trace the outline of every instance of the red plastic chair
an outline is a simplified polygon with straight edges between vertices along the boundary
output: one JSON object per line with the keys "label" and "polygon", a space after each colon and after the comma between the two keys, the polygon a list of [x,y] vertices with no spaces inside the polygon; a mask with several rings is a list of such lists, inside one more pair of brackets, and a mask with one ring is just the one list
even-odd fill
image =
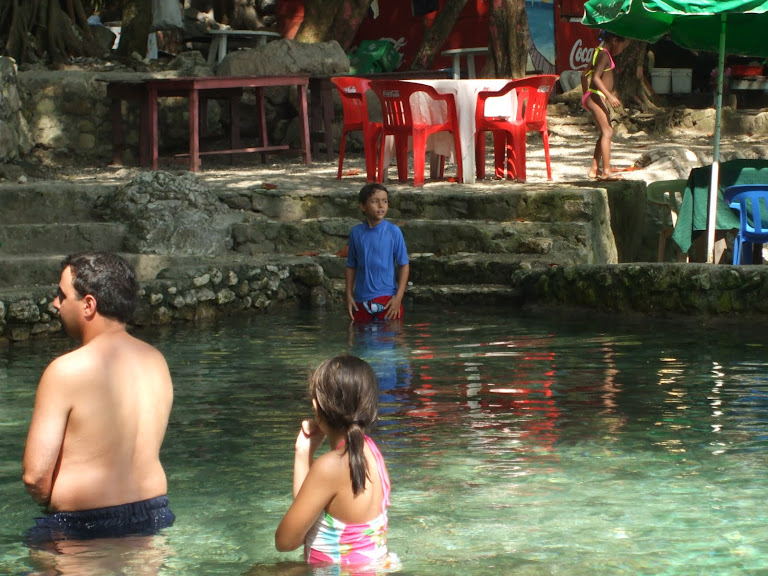
{"label": "red plastic chair", "polygon": [[[476,109],[476,162],[478,178],[485,178],[485,145],[484,132],[491,131],[494,136],[494,149],[496,177],[503,178],[506,155],[507,176],[523,182],[526,180],[526,133],[532,131],[540,131],[543,140],[548,180],[552,179],[547,120],[547,104],[558,75],[538,75],[510,81],[504,88],[498,91],[485,91],[479,93]],[[503,96],[507,94],[514,89],[517,97],[517,112],[515,118],[488,118],[484,116],[486,98]]]}
{"label": "red plastic chair", "polygon": [[[493,135],[495,167],[495,177],[504,179],[504,167],[508,149],[510,153],[508,165],[508,177],[513,178],[518,176],[518,159],[520,148],[523,155],[522,162],[524,166],[524,161],[526,133],[524,120],[522,116],[523,105],[527,89],[518,90],[517,86],[518,80],[511,80],[502,89],[494,91],[482,91],[478,93],[475,112],[475,154],[476,174],[478,179],[485,179],[485,152],[486,146],[485,133],[490,131]],[[489,117],[485,115],[486,101],[490,98],[506,97],[512,91],[516,91],[517,105],[514,117]]]}
{"label": "red plastic chair", "polygon": [[525,78],[523,81],[530,82],[530,87],[536,91],[529,94],[528,104],[524,112],[526,127],[527,132],[537,131],[542,135],[546,164],[548,180],[552,180],[551,166],[549,146],[549,136],[547,122],[547,105],[555,84],[559,77],[558,75],[538,75]]}
{"label": "red plastic chair", "polygon": [[367,181],[372,182],[376,181],[376,160],[379,138],[382,128],[381,123],[371,122],[369,119],[365,93],[370,89],[370,81],[364,78],[345,76],[343,77],[332,77],[331,81],[337,88],[340,95],[343,109],[343,124],[340,145],[337,179],[341,179],[347,132],[359,130],[363,132],[364,149]]}
{"label": "red plastic chair", "polygon": [[[398,175],[400,182],[407,180],[408,138],[412,139],[414,159],[414,186],[423,186],[427,138],[432,134],[444,131],[452,132],[457,164],[457,177],[460,182],[463,177],[459,128],[454,94],[442,94],[429,85],[406,81],[371,80],[371,88],[378,97],[382,107],[382,145],[379,152],[378,172],[377,177],[379,182],[383,182],[384,172],[384,144],[386,136],[390,135],[394,136]],[[428,107],[431,112],[441,107],[446,114],[435,114],[432,116],[442,116],[445,120],[432,123],[431,119],[422,119],[420,114],[414,116],[411,97],[416,94],[422,94],[429,99]]]}

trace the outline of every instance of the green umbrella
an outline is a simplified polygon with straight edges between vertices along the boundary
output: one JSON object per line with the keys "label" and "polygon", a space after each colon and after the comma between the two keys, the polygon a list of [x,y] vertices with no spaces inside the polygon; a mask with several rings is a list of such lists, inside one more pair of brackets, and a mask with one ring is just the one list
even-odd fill
{"label": "green umbrella", "polygon": [[710,187],[707,235],[707,260],[713,262],[715,216],[719,175],[719,159],[724,61],[726,53],[760,57],[768,57],[768,42],[764,36],[768,22],[768,0],[589,0],[584,4],[585,12],[582,23],[590,27],[599,28],[629,38],[651,42],[655,42],[667,33],[676,44],[689,49],[719,53],[716,107],[716,118],[712,176]]}

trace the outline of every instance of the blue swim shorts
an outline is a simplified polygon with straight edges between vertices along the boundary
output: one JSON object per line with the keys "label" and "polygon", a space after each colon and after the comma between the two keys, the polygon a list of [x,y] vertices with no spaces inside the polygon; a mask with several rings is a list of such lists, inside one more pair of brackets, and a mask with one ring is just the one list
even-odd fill
{"label": "blue swim shorts", "polygon": [[143,501],[89,510],[52,513],[42,517],[35,518],[35,525],[25,532],[25,542],[30,546],[63,540],[75,540],[114,537],[133,535],[152,535],[173,524],[175,516],[169,508],[167,496],[160,496]]}

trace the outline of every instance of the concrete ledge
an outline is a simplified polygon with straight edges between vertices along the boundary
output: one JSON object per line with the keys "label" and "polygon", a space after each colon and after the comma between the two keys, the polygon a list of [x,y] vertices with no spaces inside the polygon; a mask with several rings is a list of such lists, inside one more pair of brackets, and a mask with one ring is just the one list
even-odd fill
{"label": "concrete ledge", "polygon": [[[526,309],[578,310],[620,314],[637,313],[652,316],[689,316],[712,317],[748,316],[768,319],[768,267],[666,263],[656,264],[581,265],[532,268],[522,265],[505,279],[502,274],[496,284],[413,285],[406,294],[407,306],[422,304],[468,304],[504,306],[510,311]],[[218,316],[264,312],[279,306],[305,306],[334,309],[344,314],[344,283],[310,257],[292,257],[283,260],[243,259],[237,262],[201,262],[193,269],[186,262],[176,268],[171,261],[155,278],[142,284],[141,302],[134,319],[136,324],[149,325],[198,320]],[[22,340],[57,331],[61,328],[51,303],[55,294],[55,285],[16,292],[4,292],[0,305],[0,340]]]}

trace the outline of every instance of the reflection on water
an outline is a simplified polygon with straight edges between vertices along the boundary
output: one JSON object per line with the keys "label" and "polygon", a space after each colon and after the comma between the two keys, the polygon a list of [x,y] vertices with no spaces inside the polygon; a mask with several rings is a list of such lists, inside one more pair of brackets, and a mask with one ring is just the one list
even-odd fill
{"label": "reflection on water", "polygon": [[131,536],[120,538],[111,538],[84,540],[61,540],[51,544],[45,549],[31,549],[29,555],[31,565],[34,570],[28,574],[39,576],[103,576],[116,575],[157,576],[168,557],[172,552],[164,535],[154,536]]}
{"label": "reflection on water", "polygon": [[36,384],[45,363],[72,344],[63,339],[9,346],[0,353],[0,418],[4,441],[0,446],[0,573],[251,574],[321,574],[300,563],[301,553],[282,554],[274,551],[273,532],[290,502],[294,439],[299,420],[308,416],[307,377],[322,359],[347,351],[369,360],[381,382],[380,420],[374,434],[385,457],[393,484],[389,546],[403,561],[403,574],[510,574],[735,574],[768,572],[768,515],[762,501],[768,489],[768,386],[766,345],[760,329],[744,330],[679,322],[516,317],[509,311],[413,310],[402,323],[350,326],[343,316],[294,313],[146,330],[140,334],[167,354],[174,378],[176,399],[163,452],[176,524],[156,540],[143,543],[120,540],[30,556],[20,537],[37,513],[20,481],[20,461]]}

